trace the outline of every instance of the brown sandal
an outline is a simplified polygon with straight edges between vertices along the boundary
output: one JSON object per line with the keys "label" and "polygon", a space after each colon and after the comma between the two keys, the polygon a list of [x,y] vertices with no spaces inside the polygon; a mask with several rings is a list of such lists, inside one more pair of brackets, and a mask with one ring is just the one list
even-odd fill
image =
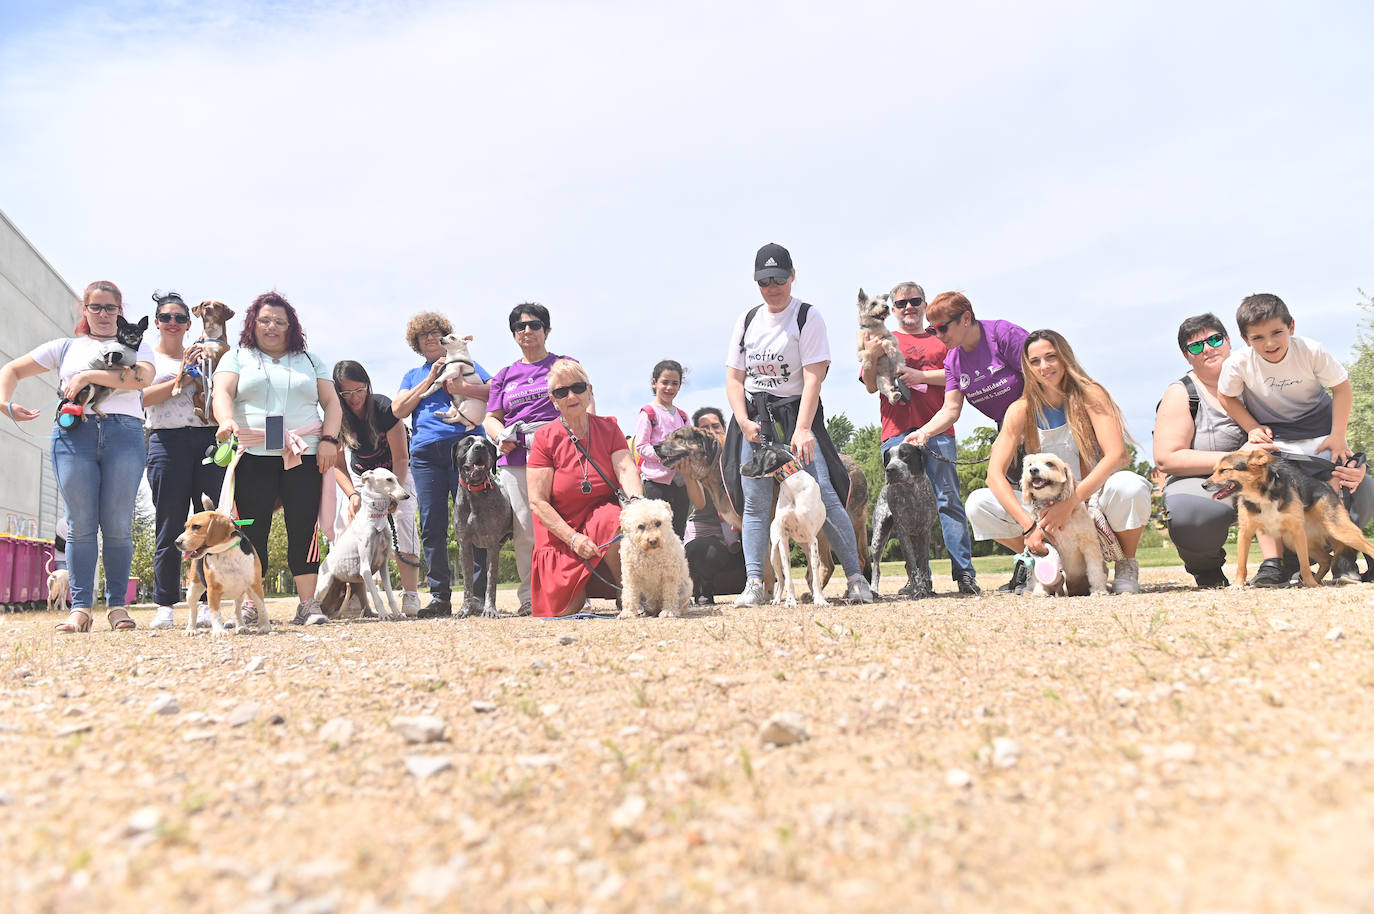
{"label": "brown sandal", "polygon": [[59,633],[66,633],[87,632],[91,631],[92,621],[91,613],[85,609],[73,609],[66,620],[55,625],[55,631]]}
{"label": "brown sandal", "polygon": [[107,619],[112,630],[131,630],[136,628],[136,623],[129,615],[127,611],[124,607],[116,607],[107,611]]}

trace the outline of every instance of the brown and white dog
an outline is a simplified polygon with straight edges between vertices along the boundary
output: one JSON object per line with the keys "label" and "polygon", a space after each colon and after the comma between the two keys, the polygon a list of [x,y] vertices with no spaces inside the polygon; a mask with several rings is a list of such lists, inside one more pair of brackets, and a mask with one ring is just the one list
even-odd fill
{"label": "brown and white dog", "polygon": [[[1033,588],[1025,592],[1034,596],[1100,594],[1108,594],[1106,565],[1096,528],[1084,505],[1078,502],[1074,507],[1064,528],[1053,537],[1053,544],[1058,552],[1063,572],[1063,583],[1050,589],[1036,576]],[[1035,520],[1039,523],[1051,506],[1073,495],[1077,485],[1068,466],[1059,456],[1048,453],[1036,453],[1024,457],[1021,480],[1021,500],[1030,507]]]}
{"label": "brown and white dog", "polygon": [[[196,414],[205,421],[210,421],[207,404],[214,371],[224,355],[230,349],[226,333],[227,322],[235,315],[234,311],[220,301],[204,301],[190,310],[202,320],[202,336],[193,343],[200,346],[200,356],[195,365],[201,376],[200,390],[192,397]],[[189,363],[184,362],[176,377],[172,393],[179,396],[186,380]]]}
{"label": "brown and white dog", "polygon": [[[262,582],[262,566],[255,550],[229,515],[212,509],[212,501],[204,497],[205,510],[187,519],[184,532],[175,542],[192,564],[191,578],[188,586],[188,604],[194,608],[203,598],[210,608],[213,636],[220,636],[226,633],[220,614],[220,601],[227,596],[234,601],[236,631],[244,632],[243,603],[251,595],[257,607],[258,633],[265,634],[271,630]],[[193,635],[197,613],[190,612],[185,634]]]}

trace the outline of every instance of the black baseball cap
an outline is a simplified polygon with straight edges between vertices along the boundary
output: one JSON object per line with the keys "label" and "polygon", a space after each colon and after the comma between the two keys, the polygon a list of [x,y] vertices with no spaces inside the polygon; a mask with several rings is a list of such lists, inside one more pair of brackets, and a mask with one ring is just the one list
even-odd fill
{"label": "black baseball cap", "polygon": [[756,255],[754,279],[758,281],[769,279],[788,278],[793,272],[793,266],[791,256],[787,249],[777,243],[768,243],[759,249]]}

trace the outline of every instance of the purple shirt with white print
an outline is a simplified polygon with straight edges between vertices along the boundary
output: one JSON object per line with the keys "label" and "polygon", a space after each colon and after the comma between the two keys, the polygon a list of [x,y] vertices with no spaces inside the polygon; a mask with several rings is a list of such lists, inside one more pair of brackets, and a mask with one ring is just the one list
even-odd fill
{"label": "purple shirt with white print", "polygon": [[967,402],[996,422],[1000,429],[1007,408],[1021,396],[1024,385],[1021,362],[1022,348],[1029,332],[1017,325],[1003,320],[980,320],[980,341],[970,353],[955,345],[945,357],[946,391],[960,390]]}

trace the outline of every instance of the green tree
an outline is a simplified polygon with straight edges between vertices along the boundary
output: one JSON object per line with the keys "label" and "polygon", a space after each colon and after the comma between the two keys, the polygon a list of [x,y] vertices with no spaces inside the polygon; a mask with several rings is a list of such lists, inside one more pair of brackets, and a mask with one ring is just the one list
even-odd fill
{"label": "green tree", "polygon": [[1355,348],[1356,359],[1347,366],[1353,391],[1353,401],[1347,435],[1351,450],[1369,452],[1374,451],[1374,298],[1360,288],[1359,293],[1363,300],[1356,302],[1357,306],[1365,312],[1365,316],[1358,325]]}
{"label": "green tree", "polygon": [[837,449],[843,452],[855,433],[855,428],[852,421],[844,413],[840,412],[826,419],[826,431]]}

